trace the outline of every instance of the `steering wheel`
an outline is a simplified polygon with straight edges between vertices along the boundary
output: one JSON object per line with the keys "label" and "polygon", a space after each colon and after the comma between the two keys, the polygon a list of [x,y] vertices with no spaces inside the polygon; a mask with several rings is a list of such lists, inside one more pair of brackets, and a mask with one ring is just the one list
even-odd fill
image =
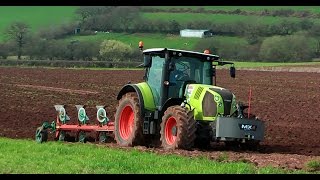
{"label": "steering wheel", "polygon": [[188,72],[190,68],[187,64],[180,62],[178,62],[176,63],[180,65],[179,71],[180,73],[176,75],[176,79],[180,81],[184,81],[189,79],[189,74]]}
{"label": "steering wheel", "polygon": [[189,79],[189,75],[184,73],[180,74],[175,75],[176,80],[179,81],[184,81],[188,79]]}

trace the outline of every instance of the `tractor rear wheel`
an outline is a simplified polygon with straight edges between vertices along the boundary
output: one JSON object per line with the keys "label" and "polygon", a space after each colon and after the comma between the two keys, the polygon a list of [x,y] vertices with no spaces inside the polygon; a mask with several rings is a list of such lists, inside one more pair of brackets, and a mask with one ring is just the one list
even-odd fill
{"label": "tractor rear wheel", "polygon": [[137,94],[133,92],[129,92],[129,93],[124,94],[120,100],[119,99],[119,104],[116,111],[115,118],[115,129],[114,133],[116,142],[121,146],[129,146],[140,145],[143,143],[143,139],[142,128],[143,121],[141,117],[140,107],[139,100]]}
{"label": "tractor rear wheel", "polygon": [[185,149],[189,149],[193,147],[196,136],[195,131],[196,133],[196,122],[193,117],[193,113],[182,107],[178,105],[177,106],[173,106],[168,108],[165,112],[162,118],[162,120],[160,134],[161,135],[160,140],[163,148],[168,149],[174,149],[178,148]]}

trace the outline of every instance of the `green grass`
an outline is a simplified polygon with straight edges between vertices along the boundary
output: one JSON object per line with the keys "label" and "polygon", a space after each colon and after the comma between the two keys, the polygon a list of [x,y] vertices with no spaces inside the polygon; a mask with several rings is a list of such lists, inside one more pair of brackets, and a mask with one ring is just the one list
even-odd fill
{"label": "green grass", "polygon": [[271,67],[288,66],[300,66],[309,65],[307,66],[316,65],[320,66],[320,62],[308,62],[290,63],[282,63],[264,62],[234,62],[236,68],[252,68],[267,67]]}
{"label": "green grass", "polygon": [[[136,33],[132,34],[120,33],[97,33],[96,35],[82,36],[71,36],[65,39],[67,41],[75,40],[84,41],[92,41],[100,44],[104,40],[115,40],[120,41],[129,45],[133,48],[138,48],[139,41],[144,41],[144,49],[153,48],[157,48],[166,47],[176,49],[194,50],[196,44],[203,39],[199,38],[191,38],[181,37],[178,35],[169,35],[157,33],[153,34],[143,33]],[[240,43],[247,43],[245,38],[238,37],[224,36],[214,36],[214,38],[218,40],[229,41],[237,41]]]}
{"label": "green grass", "polygon": [[[202,39],[198,38],[184,38],[177,35],[156,34],[140,33],[129,34],[123,33],[97,33],[96,35],[84,36],[72,36],[66,39],[66,41],[74,40],[85,41],[93,41],[99,43],[100,43],[104,40],[117,40],[130,45],[134,48],[138,48],[138,44],[140,40],[144,42],[144,49],[150,48],[154,48],[159,47],[157,48],[166,47],[184,49],[188,50],[192,50],[193,49],[195,44],[200,40]],[[187,45],[184,44],[187,43]]]}
{"label": "green grass", "polygon": [[194,158],[175,155],[159,155],[149,152],[142,152],[134,148],[126,150],[124,150],[91,144],[68,143],[54,142],[50,142],[39,144],[32,140],[16,140],[5,138],[0,138],[0,174],[6,174],[10,173],[17,174],[101,174],[185,174],[254,174],[299,173],[307,173],[303,171],[288,171],[269,167],[263,168],[257,168],[251,164],[240,162],[218,162],[210,160],[205,157]]}
{"label": "green grass", "polygon": [[318,160],[312,160],[306,163],[306,166],[309,171],[320,171],[320,159]]}
{"label": "green grass", "polygon": [[79,7],[76,6],[0,6],[0,41],[4,39],[3,33],[5,30],[12,22],[19,21],[23,22],[27,24],[31,27],[31,31],[34,32],[42,28],[61,24],[69,22],[76,18],[75,10]]}
{"label": "green grass", "polygon": [[[283,17],[261,16],[251,16],[239,15],[217,14],[193,13],[162,13],[158,12],[160,13],[143,13],[142,16],[143,18],[153,20],[162,20],[166,21],[175,20],[179,22],[180,24],[184,24],[189,22],[200,21],[211,21],[217,23],[231,23],[240,21],[247,22],[260,22],[264,24],[274,24],[279,23],[283,20],[298,21],[304,20],[302,18],[288,17]],[[316,23],[320,22],[318,19],[310,18],[308,19]]]}
{"label": "green grass", "polygon": [[266,9],[271,10],[290,9],[294,10],[295,11],[301,11],[308,10],[315,13],[320,13],[320,7],[318,6],[177,6],[155,6],[154,8],[162,9],[181,8],[187,9],[189,8],[194,9],[203,8],[206,10],[219,10],[232,11],[238,9],[248,11],[261,11]]}

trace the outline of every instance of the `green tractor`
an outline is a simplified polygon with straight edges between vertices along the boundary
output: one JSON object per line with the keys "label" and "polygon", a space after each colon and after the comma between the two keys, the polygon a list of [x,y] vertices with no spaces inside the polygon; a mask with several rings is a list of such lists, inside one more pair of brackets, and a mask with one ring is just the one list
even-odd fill
{"label": "green tractor", "polygon": [[144,63],[142,65],[145,69],[144,82],[134,84],[128,83],[121,89],[117,97],[119,103],[115,115],[115,129],[114,133],[116,142],[121,146],[131,146],[142,145],[149,146],[154,142],[158,141],[158,145],[166,149],[190,149],[194,147],[206,148],[209,147],[211,142],[225,142],[225,144],[234,146],[256,148],[263,139],[264,135],[264,122],[254,117],[248,117],[244,111],[248,106],[245,106],[241,103],[237,103],[235,95],[227,89],[216,86],[216,66],[230,64],[230,73],[231,77],[235,77],[235,68],[232,62],[221,61],[217,55],[182,50],[162,48],[145,49],[143,52]]}

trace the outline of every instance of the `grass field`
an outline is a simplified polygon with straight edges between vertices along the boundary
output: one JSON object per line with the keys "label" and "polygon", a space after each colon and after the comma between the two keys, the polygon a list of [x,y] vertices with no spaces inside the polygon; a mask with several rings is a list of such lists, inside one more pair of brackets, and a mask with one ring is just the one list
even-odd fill
{"label": "grass field", "polygon": [[307,62],[291,63],[277,63],[261,62],[233,62],[235,63],[235,67],[242,68],[250,68],[267,67],[271,67],[288,66],[297,66],[306,65],[310,66],[315,65],[319,66],[320,64],[320,62]]}
{"label": "grass field", "polygon": [[162,9],[179,8],[183,8],[187,9],[189,8],[194,9],[203,8],[206,10],[219,10],[232,11],[238,9],[244,10],[247,11],[261,11],[266,9],[269,10],[270,10],[291,9],[297,11],[301,11],[308,10],[315,13],[320,13],[320,6],[289,6],[291,7],[285,6],[180,6],[176,7],[170,6],[157,6],[154,8]]}
{"label": "grass field", "polygon": [[[210,21],[216,23],[229,23],[241,21],[246,22],[258,22],[264,24],[275,24],[281,22],[282,20],[299,21],[303,20],[302,18],[288,17],[284,17],[262,16],[251,16],[239,15],[217,14],[193,13],[164,13],[158,12],[160,13],[143,13],[141,17],[152,20],[162,20],[166,21],[175,20],[182,24],[195,21]],[[312,18],[308,18],[313,22],[318,23],[320,22],[319,19]]]}
{"label": "grass field", "polygon": [[142,152],[134,148],[129,150],[110,148],[103,146],[99,146],[92,144],[69,143],[55,142],[50,142],[39,144],[32,140],[16,140],[5,138],[0,138],[0,173],[3,174],[262,174],[307,173],[303,171],[288,171],[271,167],[257,168],[251,164],[240,162],[218,162],[210,160],[205,157],[193,158],[174,155],[159,155],[149,152]]}
{"label": "grass field", "polygon": [[19,21],[23,22],[27,24],[31,27],[31,31],[35,31],[44,27],[49,27],[53,25],[61,24],[69,22],[76,17],[75,10],[79,7],[73,6],[1,6],[0,9],[0,41],[4,39],[3,33],[5,30],[12,22]]}
{"label": "grass field", "polygon": [[183,38],[178,35],[155,34],[139,33],[130,34],[122,33],[97,33],[96,35],[86,36],[73,36],[66,39],[68,41],[72,40],[87,41],[93,41],[99,43],[100,43],[104,40],[115,40],[123,42],[129,45],[134,48],[138,48],[138,44],[140,40],[144,42],[144,49],[148,48],[161,47],[180,48],[184,49],[189,50],[193,49],[194,45],[201,39],[199,38]]}
{"label": "grass field", "polygon": [[[0,41],[4,41],[4,30],[13,22],[18,21],[22,21],[30,25],[32,33],[42,28],[49,27],[54,25],[66,23],[76,19],[75,11],[79,6],[5,6],[0,8],[0,18],[0,29]],[[142,13],[142,17],[148,19],[153,19],[170,20],[174,19],[181,23],[203,20],[211,21],[217,23],[228,23],[238,21],[242,21],[246,22],[251,21],[271,24],[272,23],[277,23],[284,19],[287,19],[295,21],[299,21],[302,19],[296,18],[275,17],[265,16],[253,16],[233,15],[217,14],[185,13]],[[264,9],[281,9],[284,7],[262,6],[240,6],[242,7],[234,6],[202,6],[206,9],[220,9],[224,10],[243,9],[259,10]],[[156,34],[150,34],[150,39],[146,43],[153,43],[152,39],[163,38],[166,40],[175,41],[176,37],[166,37]],[[316,11],[316,10],[320,11],[316,6],[305,7],[299,6],[294,6],[289,9],[299,10],[308,9]],[[120,34],[118,35],[123,36],[120,40],[127,41],[131,43],[136,43],[140,37],[138,34],[136,39],[130,38],[127,40],[127,36]],[[192,38],[183,43],[193,44],[198,40]],[[176,41],[172,43],[172,47],[176,48],[180,43]],[[99,41],[100,37],[92,38],[93,41]],[[311,19],[316,22],[320,22],[318,19]],[[200,7],[194,6],[189,6],[195,9]],[[156,8],[166,8],[163,5]],[[179,8],[177,7],[171,6],[171,8]],[[101,38],[108,37],[108,35],[106,35]],[[162,47],[162,44],[158,45]],[[190,49],[188,46],[186,49]]]}
{"label": "grass field", "polygon": [[[181,37],[178,35],[155,34],[141,33],[135,33],[131,34],[121,33],[97,33],[96,35],[84,36],[73,36],[66,39],[66,41],[76,40],[83,41],[92,41],[100,43],[104,40],[117,40],[132,46],[133,48],[137,48],[139,41],[144,41],[144,49],[150,48],[163,47],[167,47],[177,49],[194,50],[195,45],[202,39],[198,38],[189,38]],[[214,36],[212,37],[218,40],[229,41],[236,41],[240,43],[246,43],[246,39],[238,37],[222,36]]]}

